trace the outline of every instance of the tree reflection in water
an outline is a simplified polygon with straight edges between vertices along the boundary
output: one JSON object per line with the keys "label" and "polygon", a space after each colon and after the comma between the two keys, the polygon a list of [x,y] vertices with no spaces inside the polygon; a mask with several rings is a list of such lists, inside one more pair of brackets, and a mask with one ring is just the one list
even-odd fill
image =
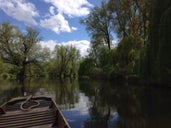
{"label": "tree reflection in water", "polygon": [[119,112],[116,112],[112,113],[113,114],[109,117],[108,122],[108,128],[119,128],[123,127],[123,122],[120,117],[118,113]]}
{"label": "tree reflection in water", "polygon": [[90,119],[86,120],[84,123],[84,128],[111,128],[109,127],[116,128],[161,128],[165,127],[166,128],[170,128],[171,124],[169,120],[171,117],[170,106],[171,108],[171,101],[169,97],[171,97],[171,90],[160,88],[141,86],[136,85],[136,86],[124,84],[110,83],[104,83],[100,81],[99,83],[97,82],[83,83],[82,81],[80,84],[80,89],[84,91],[86,95],[88,95],[90,100],[92,104],[92,106],[90,109]]}
{"label": "tree reflection in water", "polygon": [[[95,81],[91,83],[90,84],[86,82],[87,83],[80,83],[80,89],[84,90],[84,92],[88,95],[90,100],[92,104],[90,109],[89,110],[90,115],[90,119],[87,119],[84,123],[84,128],[110,128],[110,126],[118,126],[115,128],[120,128],[121,125],[119,115],[117,119],[116,114],[114,118],[113,112],[114,113],[116,113],[115,99],[116,91],[113,87],[108,84],[101,81],[99,82]],[[115,122],[110,122],[113,121]]]}
{"label": "tree reflection in water", "polygon": [[43,95],[50,96],[55,100],[56,100],[59,105],[65,109],[69,108],[73,108],[73,104],[78,101],[79,98],[78,95],[79,90],[78,81],[72,81],[71,79],[67,79],[64,81],[63,81],[59,79],[55,80],[37,79],[31,79],[27,78],[22,81],[5,81],[5,80],[0,83],[0,98],[1,96],[0,103],[1,103],[5,102],[15,97],[33,95]]}

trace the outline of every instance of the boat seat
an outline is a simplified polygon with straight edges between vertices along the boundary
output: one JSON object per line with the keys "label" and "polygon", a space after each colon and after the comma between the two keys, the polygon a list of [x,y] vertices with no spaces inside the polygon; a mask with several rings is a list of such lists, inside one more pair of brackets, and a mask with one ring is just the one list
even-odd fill
{"label": "boat seat", "polygon": [[[35,128],[35,126],[37,126],[36,128],[43,128],[44,125],[45,128],[45,126],[50,128],[54,122],[55,118],[55,112],[52,110],[41,110],[42,108],[40,109],[39,107],[39,110],[35,111],[35,109],[32,111],[24,112],[20,111],[8,112],[8,113],[4,115],[4,114],[0,116],[0,128],[11,127],[11,128],[13,127],[17,128],[30,127]],[[42,124],[42,127],[39,126],[41,126]]]}

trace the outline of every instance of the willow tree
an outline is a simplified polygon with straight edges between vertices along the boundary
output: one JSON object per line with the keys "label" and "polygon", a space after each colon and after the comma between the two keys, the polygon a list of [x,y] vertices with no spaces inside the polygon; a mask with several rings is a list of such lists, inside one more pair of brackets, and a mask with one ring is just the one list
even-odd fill
{"label": "willow tree", "polygon": [[157,0],[159,1],[154,1],[153,17],[152,19],[153,23],[154,21],[156,22],[152,24],[151,33],[150,43],[152,47],[153,53],[151,56],[153,58],[155,66],[153,67],[151,71],[152,73],[153,74],[157,72],[157,77],[160,82],[165,83],[165,82],[170,83],[171,71],[171,49],[170,51],[171,45],[171,17],[170,19],[171,11],[171,1],[169,0],[161,1],[163,0]]}
{"label": "willow tree", "polygon": [[76,74],[78,70],[78,63],[80,56],[80,52],[76,48],[71,45],[71,46],[56,45],[54,52],[54,69],[57,71],[53,71],[57,73],[59,77],[65,77],[67,75],[71,76]]}
{"label": "willow tree", "polygon": [[15,65],[18,69],[19,70],[17,75],[18,75],[19,78],[24,78],[26,75],[26,66],[29,64],[38,64],[38,62],[43,61],[44,54],[41,52],[41,48],[38,44],[41,38],[40,39],[39,33],[38,31],[29,27],[26,28],[26,32],[25,33],[21,33],[21,31],[15,26],[10,25],[10,24],[5,22],[0,25],[0,52],[1,58],[2,58],[4,63],[9,63],[7,64]]}
{"label": "willow tree", "polygon": [[171,4],[170,2],[170,7],[167,8],[164,12],[161,17],[161,23],[159,27],[159,33],[160,37],[159,42],[159,46],[158,61],[160,78],[162,82],[167,81],[171,81],[170,79],[171,75],[171,49],[170,51],[171,45],[171,17],[170,19],[171,13]]}
{"label": "willow tree", "polygon": [[169,15],[170,17],[171,11],[171,1],[169,0],[161,1],[163,0],[152,0],[152,6],[150,22],[150,26],[149,39],[148,43],[145,58],[144,69],[144,74],[145,78],[151,81],[159,82],[166,82],[170,81],[171,71],[171,66],[170,68],[171,63],[170,59],[171,55],[170,48],[171,47],[170,43],[171,39],[170,30],[171,30],[170,21],[171,21]]}

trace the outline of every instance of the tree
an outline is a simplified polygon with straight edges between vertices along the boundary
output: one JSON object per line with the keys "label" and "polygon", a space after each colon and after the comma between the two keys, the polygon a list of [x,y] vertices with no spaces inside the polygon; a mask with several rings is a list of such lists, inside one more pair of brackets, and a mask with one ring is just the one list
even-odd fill
{"label": "tree", "polygon": [[90,76],[93,71],[94,67],[96,66],[95,62],[93,58],[87,58],[89,57],[85,58],[84,58],[80,64],[79,70],[78,74],[79,72],[79,76]]}
{"label": "tree", "polygon": [[117,50],[118,56],[117,54],[118,58],[118,64],[120,68],[120,72],[123,73],[130,74],[134,74],[138,72],[138,68],[140,57],[141,50],[144,46],[144,43],[142,38],[130,36],[128,36],[121,40],[121,41],[118,45]]}
{"label": "tree", "polygon": [[38,44],[38,43],[41,39],[38,31],[29,27],[26,28],[26,33],[21,33],[19,29],[17,27],[13,26],[8,23],[4,22],[6,23],[2,23],[0,27],[0,53],[4,63],[8,63],[16,66],[19,70],[18,74],[17,74],[19,78],[24,78],[26,74],[26,66],[32,63],[33,64],[38,64],[38,62],[42,62],[45,54],[42,54],[41,49],[41,48]]}
{"label": "tree", "polygon": [[160,23],[161,21],[161,23],[159,27],[159,33],[160,37],[159,41],[159,45],[158,62],[159,68],[158,68],[160,76],[160,80],[163,82],[170,81],[171,73],[171,49],[170,51],[171,45],[171,17],[170,19],[171,13],[171,5],[170,3],[170,7],[167,8],[163,13],[161,17]]}
{"label": "tree", "polygon": [[26,69],[27,73],[26,75],[29,76],[35,76],[37,77],[44,76],[48,75],[50,59],[51,57],[51,52],[49,48],[41,48],[41,47],[39,44],[37,50],[39,49],[40,58],[36,58],[38,59],[38,62],[34,63],[32,63],[28,64]]}
{"label": "tree", "polygon": [[6,69],[2,59],[0,57],[0,76],[4,74],[2,73],[5,73],[5,69]]}
{"label": "tree", "polygon": [[144,41],[147,41],[148,37],[149,23],[149,17],[151,4],[151,0],[109,0],[108,7],[109,5],[109,12],[110,10],[112,17],[113,15],[113,27],[117,34],[120,38],[123,38],[130,35],[137,36],[138,36],[144,39]]}
{"label": "tree", "polygon": [[77,64],[80,57],[80,52],[76,48],[71,45],[72,46],[66,46],[60,45],[62,46],[57,45],[55,48],[54,53],[55,57],[54,61],[55,69],[56,69],[59,76],[59,77],[63,77],[63,76],[65,77],[67,75],[75,75],[78,69]]}
{"label": "tree", "polygon": [[170,68],[171,70],[170,63],[171,65],[170,58],[171,57],[170,50],[170,36],[171,38],[170,32],[171,28],[170,23],[170,17],[169,19],[170,14],[171,2],[170,0],[161,1],[163,0],[152,0],[152,8],[150,16],[151,16],[150,21],[149,40],[146,46],[146,52],[144,56],[144,63],[142,66],[144,71],[143,74],[145,78],[153,82],[170,83],[167,81],[170,81]]}
{"label": "tree", "polygon": [[107,45],[107,46],[109,50],[111,49],[112,33],[112,26],[111,28],[112,23],[111,20],[112,22],[112,17],[109,12],[108,9],[107,2],[104,0],[102,2],[102,4],[101,8],[100,8],[96,6],[93,9],[90,13],[87,18],[81,20],[81,23],[85,25],[86,25],[86,29],[89,33],[92,39],[92,43],[96,43],[98,45]]}
{"label": "tree", "polygon": [[[143,68],[138,68],[141,70],[138,70],[144,74],[145,73],[144,71],[148,66],[145,67],[144,64],[146,60],[144,56],[148,56],[146,52],[146,48],[148,44],[149,40],[149,31],[151,12],[152,0],[109,0],[109,10],[113,16],[113,27],[115,31],[120,39],[119,45],[117,49],[118,55],[118,61],[117,65],[119,69],[127,71],[130,73],[129,69],[133,71],[131,72],[138,73],[137,67],[143,66]],[[134,47],[138,44],[142,44],[140,48],[138,49]],[[147,69],[147,71],[151,71],[149,70]],[[140,65],[141,62],[141,66]]]}

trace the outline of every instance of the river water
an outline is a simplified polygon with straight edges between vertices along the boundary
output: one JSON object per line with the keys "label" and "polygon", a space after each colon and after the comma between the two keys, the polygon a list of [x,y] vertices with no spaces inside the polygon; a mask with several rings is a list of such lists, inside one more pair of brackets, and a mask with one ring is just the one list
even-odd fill
{"label": "river water", "polygon": [[82,81],[68,79],[66,80],[51,80],[41,79],[37,80],[27,79],[24,83],[20,84],[16,81],[10,81],[0,80],[0,104],[14,97],[22,96],[35,95],[43,95],[50,96],[56,101],[69,123],[72,128],[171,128],[171,88],[157,87],[152,86],[134,85],[129,85],[125,83],[120,83],[101,81],[88,81],[90,80]]}

